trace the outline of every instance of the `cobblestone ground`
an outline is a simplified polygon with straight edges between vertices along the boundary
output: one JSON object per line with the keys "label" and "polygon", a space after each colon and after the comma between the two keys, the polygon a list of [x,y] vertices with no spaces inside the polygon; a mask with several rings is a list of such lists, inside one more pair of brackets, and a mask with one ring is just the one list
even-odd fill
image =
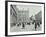
{"label": "cobblestone ground", "polygon": [[[10,28],[11,30],[9,31],[14,32],[21,32],[25,31],[23,32],[28,31],[35,31],[35,25],[33,24],[29,25],[25,25],[25,26],[22,30],[22,25],[18,27],[19,26],[14,26]],[[37,27],[37,31],[40,31],[41,29],[41,24],[40,27]]]}

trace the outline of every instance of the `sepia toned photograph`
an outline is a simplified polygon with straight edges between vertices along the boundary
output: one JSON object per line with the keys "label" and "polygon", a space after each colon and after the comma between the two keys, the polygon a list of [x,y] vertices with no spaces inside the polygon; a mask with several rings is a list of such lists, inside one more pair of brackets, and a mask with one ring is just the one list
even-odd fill
{"label": "sepia toned photograph", "polygon": [[43,4],[39,3],[41,4],[37,3],[39,4],[35,3],[28,3],[16,2],[8,2],[8,35],[13,35],[26,34],[33,34],[44,33],[44,4]]}

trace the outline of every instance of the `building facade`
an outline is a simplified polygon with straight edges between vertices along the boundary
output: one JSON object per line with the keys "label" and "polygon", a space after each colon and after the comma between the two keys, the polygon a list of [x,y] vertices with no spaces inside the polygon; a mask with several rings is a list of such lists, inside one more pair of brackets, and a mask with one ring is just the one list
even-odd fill
{"label": "building facade", "polygon": [[24,22],[28,22],[29,16],[29,10],[27,8],[26,11],[24,7],[23,10],[19,10],[18,7],[16,13],[17,11],[17,22],[21,22],[20,23]]}

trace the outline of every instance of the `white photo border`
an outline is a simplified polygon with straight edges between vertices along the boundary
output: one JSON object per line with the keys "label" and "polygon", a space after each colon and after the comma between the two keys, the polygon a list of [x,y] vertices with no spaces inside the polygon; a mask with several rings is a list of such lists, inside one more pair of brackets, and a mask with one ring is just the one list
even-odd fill
{"label": "white photo border", "polygon": [[[5,14],[7,14],[7,16],[5,15],[7,18],[6,19],[7,20],[7,23],[5,21],[6,25],[5,25],[5,28],[6,28],[5,30],[7,31],[5,32],[6,34],[5,35],[26,35],[26,34],[29,35],[30,34],[30,35],[35,35],[35,34],[42,34],[42,33],[45,34],[45,3],[31,2],[29,3],[29,2],[22,2],[22,1],[20,2],[19,1],[16,2],[16,1],[8,1],[6,2],[7,4],[4,4],[7,5],[7,8],[6,8],[7,9]],[[13,4],[15,5],[16,4],[16,5],[22,5],[23,4],[23,5],[37,5],[37,6],[42,6],[42,31],[29,31],[29,32],[10,32],[10,5]],[[8,14],[7,13],[8,13]],[[7,30],[6,29],[7,29]]]}

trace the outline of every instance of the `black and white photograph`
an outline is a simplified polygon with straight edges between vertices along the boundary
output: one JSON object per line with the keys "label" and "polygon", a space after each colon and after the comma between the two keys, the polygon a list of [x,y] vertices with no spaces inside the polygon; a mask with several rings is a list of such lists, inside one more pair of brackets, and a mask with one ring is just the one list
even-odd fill
{"label": "black and white photograph", "polygon": [[28,5],[10,5],[10,31],[13,32],[28,31],[41,31],[42,25],[42,13],[41,8],[42,7],[38,6],[33,5],[35,6],[31,5],[32,6]]}
{"label": "black and white photograph", "polygon": [[8,29],[8,35],[13,35],[26,34],[31,34],[44,33],[44,4],[34,3],[28,3],[16,2],[8,2],[8,25],[7,23]]}

